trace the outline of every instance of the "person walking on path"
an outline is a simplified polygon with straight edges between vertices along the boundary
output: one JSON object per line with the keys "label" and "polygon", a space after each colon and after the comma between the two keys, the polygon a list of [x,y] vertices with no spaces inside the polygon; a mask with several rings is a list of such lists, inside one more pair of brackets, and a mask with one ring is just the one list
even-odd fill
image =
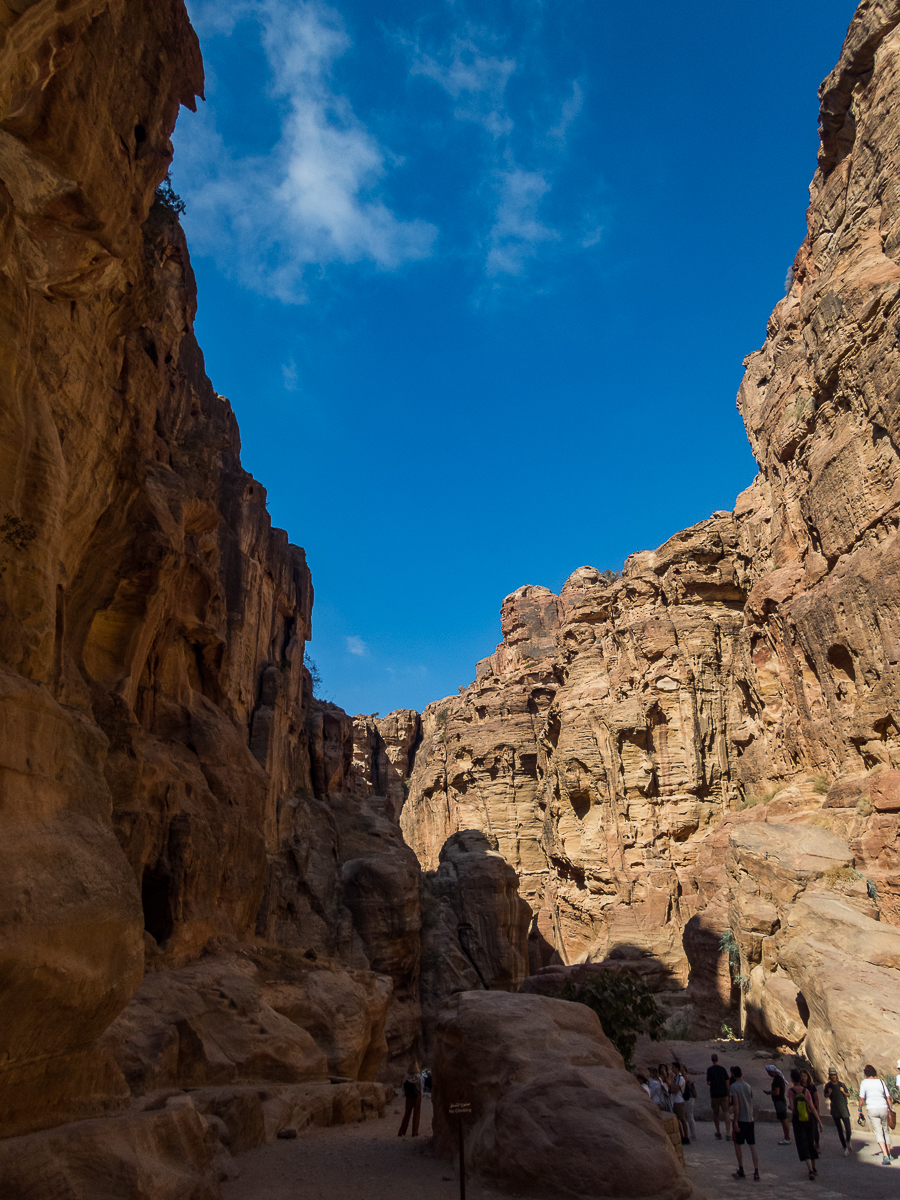
{"label": "person walking on path", "polygon": [[766,1065],[766,1071],[769,1076],[772,1087],[765,1090],[765,1095],[771,1095],[776,1115],[782,1126],[783,1138],[779,1141],[779,1145],[791,1145],[790,1128],[787,1113],[786,1090],[786,1082],[782,1073],[774,1064]]}
{"label": "person walking on path", "polygon": [[742,1078],[742,1069],[734,1066],[731,1070],[732,1079],[729,1097],[733,1112],[732,1136],[738,1168],[733,1174],[734,1178],[745,1178],[742,1149],[743,1145],[749,1146],[754,1168],[753,1180],[758,1181],[760,1177],[758,1158],[755,1142],[755,1124],[754,1105],[752,1088]]}
{"label": "person walking on path", "polygon": [[813,1130],[814,1124],[822,1125],[808,1090],[801,1085],[801,1072],[793,1068],[790,1074],[792,1085],[787,1092],[788,1105],[791,1116],[794,1137],[799,1159],[806,1164],[810,1182],[816,1178],[817,1172],[815,1165],[818,1155]]}
{"label": "person walking on path", "polygon": [[691,1077],[690,1070],[683,1061],[679,1066],[685,1080],[684,1094],[685,1108],[685,1117],[687,1124],[689,1138],[693,1140],[697,1138],[696,1128],[694,1120],[694,1102],[696,1098],[696,1087]]}
{"label": "person walking on path", "polygon": [[690,1145],[687,1124],[684,1091],[686,1087],[686,1081],[677,1061],[673,1061],[670,1088],[673,1110],[678,1120],[681,1133],[681,1145]]}
{"label": "person walking on path", "polygon": [[405,1110],[398,1136],[404,1136],[412,1115],[412,1137],[418,1137],[421,1111],[422,1089],[422,1083],[418,1065],[414,1063],[410,1063],[403,1081],[403,1089],[405,1100]]}
{"label": "person walking on path", "polygon": [[[811,1096],[817,1115],[821,1118],[820,1101],[816,1085],[811,1072],[801,1067],[800,1072],[801,1079],[800,1080],[801,1086],[805,1087]],[[815,1143],[817,1151],[820,1149],[820,1139],[821,1119],[814,1129],[814,1133]]]}
{"label": "person walking on path", "polygon": [[863,1106],[875,1133],[877,1143],[882,1154],[882,1165],[891,1166],[891,1152],[892,1146],[890,1134],[889,1115],[894,1111],[889,1092],[882,1080],[878,1078],[875,1068],[867,1064],[864,1069],[864,1078],[859,1089],[859,1115],[862,1119]]}
{"label": "person walking on path", "polygon": [[718,1064],[718,1054],[712,1054],[711,1058],[712,1064],[707,1070],[706,1078],[710,1091],[710,1098],[715,1126],[715,1137],[721,1141],[720,1118],[727,1121],[728,1111],[728,1089],[729,1075],[726,1069]]}
{"label": "person walking on path", "polygon": [[847,1087],[839,1078],[836,1068],[831,1067],[828,1073],[828,1080],[823,1090],[823,1097],[829,1101],[830,1107],[830,1112],[839,1135],[845,1157],[850,1156],[852,1147],[851,1130],[848,1102],[849,1094]]}

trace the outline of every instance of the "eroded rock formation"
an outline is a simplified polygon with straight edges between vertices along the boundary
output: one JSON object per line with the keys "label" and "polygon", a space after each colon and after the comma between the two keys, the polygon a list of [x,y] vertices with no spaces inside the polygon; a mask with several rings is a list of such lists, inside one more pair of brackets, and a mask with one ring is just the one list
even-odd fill
{"label": "eroded rock formation", "polygon": [[[160,1088],[276,1081],[314,1086],[333,1071],[371,1082],[390,1054],[403,1059],[418,1039],[419,866],[392,819],[409,770],[400,760],[417,736],[415,713],[375,745],[371,763],[356,763],[366,782],[353,781],[353,722],[338,708],[315,700],[303,659],[314,597],[304,554],[268,521],[264,489],[241,468],[238,428],[228,402],[212,390],[192,331],[196,294],[185,242],[174,213],[154,195],[172,157],[169,139],[180,104],[192,106],[204,83],[198,46],[181,1],[78,0],[66,5],[38,0],[0,13],[0,318],[4,327],[0,369],[0,875],[0,1135],[15,1134],[124,1108]],[[298,977],[298,961],[321,967]]]}
{"label": "eroded rock formation", "polygon": [[[738,400],[760,473],[734,507],[672,537],[661,549],[630,556],[619,579],[586,567],[574,572],[557,598],[545,588],[522,587],[502,604],[503,642],[462,694],[429,706],[401,827],[423,863],[432,868],[446,836],[463,827],[483,830],[521,875],[523,893],[535,911],[532,966],[614,956],[640,967],[649,956],[665,970],[667,998],[699,1032],[741,1001],[745,968],[757,1011],[792,993],[790,1019],[778,1035],[824,1054],[832,1047],[814,1032],[816,988],[786,933],[809,908],[784,907],[748,867],[757,899],[755,915],[735,909],[725,861],[737,861],[751,824],[823,821],[843,840],[846,865],[865,876],[873,917],[898,924],[900,807],[893,778],[900,761],[900,507],[897,303],[900,292],[900,199],[898,195],[900,3],[859,7],[838,65],[821,87],[821,141],[805,240],[794,262],[788,293],[771,314],[764,348],[749,356]],[[734,922],[744,957],[731,973],[718,942]],[[775,938],[776,953],[750,954],[751,938]]]}
{"label": "eroded rock formation", "polygon": [[456,1118],[450,1115],[451,1104],[469,1102],[472,1112],[465,1117],[467,1162],[483,1177],[521,1195],[558,1196],[573,1200],[599,1196],[688,1198],[693,1190],[668,1135],[659,1111],[623,1067],[621,1057],[605,1036],[595,1013],[586,1006],[535,995],[511,995],[493,992],[464,992],[456,994],[441,1015],[436,1036],[434,1115],[436,1152],[450,1158],[457,1146]]}

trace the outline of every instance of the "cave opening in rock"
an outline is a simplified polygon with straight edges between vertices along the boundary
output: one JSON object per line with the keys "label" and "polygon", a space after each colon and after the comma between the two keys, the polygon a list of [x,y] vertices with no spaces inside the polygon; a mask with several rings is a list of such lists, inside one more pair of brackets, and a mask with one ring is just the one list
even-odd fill
{"label": "cave opening in rock", "polygon": [[810,1016],[810,1010],[807,1002],[803,994],[798,992],[796,1002],[799,1015],[804,1025],[808,1028]]}
{"label": "cave opening in rock", "polygon": [[171,911],[171,878],[165,870],[158,866],[154,868],[146,867],[143,874],[141,891],[145,930],[161,945],[171,936],[174,926]]}

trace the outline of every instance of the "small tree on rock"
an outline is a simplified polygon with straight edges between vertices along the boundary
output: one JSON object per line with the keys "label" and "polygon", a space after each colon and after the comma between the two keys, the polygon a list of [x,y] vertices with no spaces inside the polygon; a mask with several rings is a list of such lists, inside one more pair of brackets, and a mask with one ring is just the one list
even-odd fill
{"label": "small tree on rock", "polygon": [[585,1004],[597,1013],[606,1035],[621,1054],[627,1069],[631,1068],[638,1033],[646,1033],[655,1041],[660,1040],[665,1020],[648,987],[640,977],[630,972],[608,970],[581,981],[569,980],[559,992],[553,994],[558,998]]}

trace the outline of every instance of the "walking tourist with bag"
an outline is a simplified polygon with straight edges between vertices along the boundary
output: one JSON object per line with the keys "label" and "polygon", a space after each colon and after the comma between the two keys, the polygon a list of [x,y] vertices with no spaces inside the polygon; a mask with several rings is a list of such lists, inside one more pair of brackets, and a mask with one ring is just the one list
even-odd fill
{"label": "walking tourist with bag", "polygon": [[[811,1072],[801,1067],[800,1072],[800,1082],[801,1086],[806,1088],[812,1099],[817,1116],[821,1118],[820,1101],[816,1085]],[[814,1134],[816,1149],[819,1150],[820,1146],[820,1141],[821,1119],[814,1127]]]}
{"label": "walking tourist with bag", "polygon": [[678,1120],[681,1133],[681,1141],[682,1145],[690,1144],[687,1126],[684,1091],[686,1087],[686,1081],[677,1061],[673,1061],[673,1067],[670,1085],[673,1110]]}
{"label": "walking tourist with bag", "polygon": [[848,1106],[849,1094],[847,1087],[839,1078],[836,1068],[831,1067],[828,1073],[828,1080],[823,1090],[824,1098],[829,1101],[831,1115],[838,1132],[845,1157],[849,1156],[852,1148],[850,1119]]}
{"label": "walking tourist with bag", "polygon": [[882,1164],[888,1166],[892,1164],[891,1153],[892,1143],[889,1131],[895,1127],[896,1117],[888,1089],[882,1080],[878,1078],[875,1068],[867,1064],[864,1069],[864,1078],[859,1089],[859,1119],[862,1124],[863,1106],[875,1133],[877,1143],[882,1154]]}
{"label": "walking tourist with bag", "polygon": [[687,1124],[689,1138],[695,1141],[697,1136],[694,1118],[694,1103],[697,1095],[696,1086],[693,1081],[688,1066],[682,1062],[680,1068],[685,1080],[684,1094],[685,1110],[685,1117]]}
{"label": "walking tourist with bag", "polygon": [[790,1112],[795,1144],[797,1149],[799,1159],[806,1164],[810,1181],[814,1180],[817,1174],[815,1163],[818,1157],[814,1132],[814,1128],[822,1125],[810,1094],[806,1088],[801,1085],[801,1073],[795,1069],[790,1072],[792,1086],[787,1090],[788,1107]]}

